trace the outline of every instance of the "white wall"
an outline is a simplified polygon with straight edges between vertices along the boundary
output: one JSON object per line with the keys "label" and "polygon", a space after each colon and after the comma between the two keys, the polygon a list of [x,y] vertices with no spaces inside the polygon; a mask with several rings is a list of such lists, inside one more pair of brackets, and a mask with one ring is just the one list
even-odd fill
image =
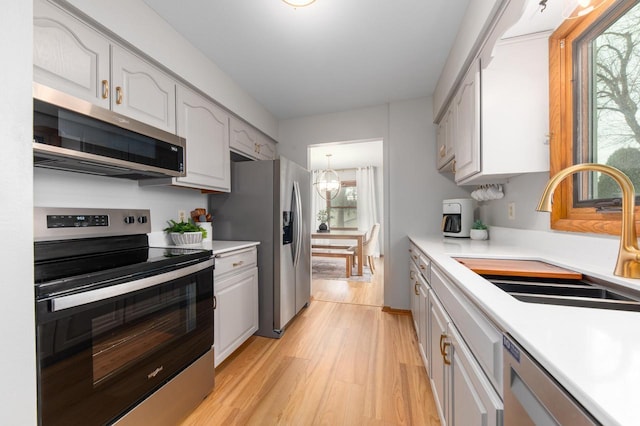
{"label": "white wall", "polygon": [[277,120],[245,91],[200,52],[141,0],[68,0],[68,2],[90,17],[178,75],[244,119],[270,136],[275,138],[277,131]]}
{"label": "white wall", "polygon": [[[503,187],[505,196],[499,200],[478,202],[481,219],[490,226],[497,226],[513,228],[546,231],[550,230],[549,213],[537,212],[535,209],[545,186],[549,178],[548,172],[521,175],[510,179]],[[508,206],[511,202],[515,203],[515,220],[508,219]]]}
{"label": "white wall", "polygon": [[0,73],[3,84],[0,106],[0,140],[2,144],[2,166],[0,170],[0,198],[3,207],[0,213],[0,234],[5,237],[0,248],[0,269],[2,273],[2,296],[0,300],[0,335],[2,339],[2,350],[0,366],[0,425],[36,425],[36,375],[33,272],[32,195],[32,97],[31,92],[32,70],[32,50],[33,14],[31,1],[3,2],[3,9],[0,15],[0,52],[4,58]]}
{"label": "white wall", "polygon": [[432,123],[432,98],[422,98],[356,110],[280,121],[279,128],[279,154],[306,166],[307,146],[322,143],[350,140],[383,138],[384,162],[384,186],[385,198],[384,215],[386,219],[385,234],[385,289],[384,304],[394,308],[409,309],[407,234],[411,232],[438,232],[442,216],[441,203],[443,198],[468,196],[469,192],[457,186],[450,180],[435,170],[435,127]]}
{"label": "white wall", "polygon": [[190,211],[196,208],[207,208],[207,200],[206,195],[197,190],[162,186],[140,187],[137,181],[131,180],[105,177],[69,172],[50,170],[35,167],[34,172],[34,188],[33,195],[34,205],[40,207],[67,207],[151,209],[151,232],[162,231],[166,226],[169,219],[178,220],[178,210],[184,210],[188,216]]}

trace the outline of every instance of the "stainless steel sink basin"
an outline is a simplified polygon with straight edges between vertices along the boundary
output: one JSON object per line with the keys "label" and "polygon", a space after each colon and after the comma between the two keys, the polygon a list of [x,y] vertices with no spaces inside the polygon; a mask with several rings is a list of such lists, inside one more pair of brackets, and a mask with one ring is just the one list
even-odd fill
{"label": "stainless steel sink basin", "polygon": [[515,298],[524,302],[608,309],[640,312],[640,299],[626,292],[616,291],[586,280],[557,279],[510,277],[487,275],[482,275],[489,281]]}

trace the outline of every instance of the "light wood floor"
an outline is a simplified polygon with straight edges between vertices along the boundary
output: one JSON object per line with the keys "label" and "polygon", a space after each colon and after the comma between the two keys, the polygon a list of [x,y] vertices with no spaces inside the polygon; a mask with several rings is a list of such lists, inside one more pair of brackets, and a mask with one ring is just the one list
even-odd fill
{"label": "light wood floor", "polygon": [[204,425],[439,425],[437,413],[426,373],[420,358],[410,316],[385,313],[378,307],[315,300],[294,320],[280,340],[264,338],[255,336],[216,369],[216,388],[184,422],[183,426]]}
{"label": "light wood floor", "polygon": [[[330,301],[375,306],[383,306],[384,296],[384,263],[382,258],[375,258],[375,273],[371,275],[371,282],[366,282],[354,281],[349,279],[339,280],[312,279],[311,290],[311,294],[315,300]],[[366,265],[364,269],[368,269]]]}

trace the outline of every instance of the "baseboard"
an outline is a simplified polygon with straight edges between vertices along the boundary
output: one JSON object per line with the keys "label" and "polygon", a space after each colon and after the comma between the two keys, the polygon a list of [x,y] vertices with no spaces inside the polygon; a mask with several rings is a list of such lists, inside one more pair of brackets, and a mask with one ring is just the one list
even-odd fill
{"label": "baseboard", "polygon": [[388,306],[383,306],[382,309],[383,312],[398,315],[411,315],[411,311],[409,310],[392,308]]}

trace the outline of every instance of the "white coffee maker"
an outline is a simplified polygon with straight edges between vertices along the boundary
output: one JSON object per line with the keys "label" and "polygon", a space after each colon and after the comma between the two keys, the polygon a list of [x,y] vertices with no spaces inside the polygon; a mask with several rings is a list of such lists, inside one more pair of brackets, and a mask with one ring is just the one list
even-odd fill
{"label": "white coffee maker", "polygon": [[460,199],[451,199],[443,200],[443,210],[442,227],[443,235],[447,237],[451,237],[466,238],[470,237],[470,231],[473,223],[474,217],[475,201],[470,198],[462,198]]}

